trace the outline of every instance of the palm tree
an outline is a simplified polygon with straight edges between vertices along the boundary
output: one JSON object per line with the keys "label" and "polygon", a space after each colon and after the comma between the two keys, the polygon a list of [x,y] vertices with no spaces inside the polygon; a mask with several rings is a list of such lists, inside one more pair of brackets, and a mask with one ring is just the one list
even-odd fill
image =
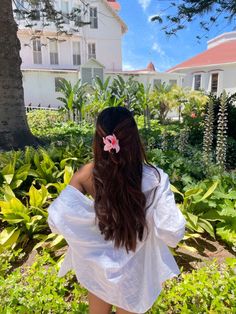
{"label": "palm tree", "polygon": [[154,107],[157,111],[158,115],[158,117],[161,123],[165,123],[167,116],[170,111],[178,106],[178,102],[174,95],[173,91],[172,86],[171,86],[164,83],[156,85],[151,96],[151,98],[153,102]]}
{"label": "palm tree", "polygon": [[0,11],[0,28],[1,32],[0,41],[0,115],[0,149],[3,150],[22,148],[28,145],[37,145],[38,141],[31,133],[28,126],[26,116],[24,104],[24,98],[22,82],[22,75],[20,70],[21,60],[19,53],[20,49],[20,43],[17,37],[17,25],[13,17],[12,0],[1,0]]}
{"label": "palm tree", "polygon": [[84,107],[84,106],[87,100],[87,83],[83,83],[83,85],[80,79],[75,86],[75,95],[73,105],[74,109],[76,113],[76,117],[79,117],[79,121],[80,123],[82,122],[83,114],[82,115]]}
{"label": "palm tree", "polygon": [[150,97],[150,91],[151,87],[150,83],[146,88],[143,83],[139,83],[139,88],[137,94],[137,95],[139,106],[143,114],[144,118],[144,128],[148,127],[149,130],[150,128],[150,112],[152,101]]}

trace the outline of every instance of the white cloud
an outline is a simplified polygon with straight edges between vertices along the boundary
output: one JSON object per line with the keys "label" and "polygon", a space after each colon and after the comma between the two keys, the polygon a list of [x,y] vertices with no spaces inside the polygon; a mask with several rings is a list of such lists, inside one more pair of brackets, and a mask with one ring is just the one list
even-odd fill
{"label": "white cloud", "polygon": [[142,7],[144,11],[147,9],[151,2],[151,0],[138,0],[139,3]]}
{"label": "white cloud", "polygon": [[152,50],[156,52],[161,56],[165,56],[165,52],[164,51],[161,47],[157,42],[154,42],[152,46]]}
{"label": "white cloud", "polygon": [[135,66],[130,63],[125,63],[123,64],[123,68],[124,72],[126,69],[128,71],[137,69],[135,67]]}

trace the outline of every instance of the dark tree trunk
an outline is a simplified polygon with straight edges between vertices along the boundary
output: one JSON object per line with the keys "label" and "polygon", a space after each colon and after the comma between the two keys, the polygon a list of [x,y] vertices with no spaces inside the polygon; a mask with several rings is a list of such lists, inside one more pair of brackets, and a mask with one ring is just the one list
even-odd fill
{"label": "dark tree trunk", "polygon": [[36,138],[31,133],[28,126],[24,104],[24,96],[22,82],[22,74],[20,69],[21,59],[19,54],[20,50],[20,42],[17,36],[17,25],[13,17],[12,0],[1,0],[0,3],[0,80],[0,150],[5,150],[21,148],[25,147],[27,145],[37,145],[38,143]]}

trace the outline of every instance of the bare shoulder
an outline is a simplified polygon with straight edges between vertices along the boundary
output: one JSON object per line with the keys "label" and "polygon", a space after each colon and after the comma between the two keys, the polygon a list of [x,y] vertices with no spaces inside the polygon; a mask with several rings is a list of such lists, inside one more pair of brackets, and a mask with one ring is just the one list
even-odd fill
{"label": "bare shoulder", "polygon": [[94,164],[92,162],[83,166],[78,170],[76,171],[71,179],[69,184],[73,186],[79,190],[83,193],[85,193],[87,192],[87,188],[88,182],[90,182],[92,178],[92,173]]}

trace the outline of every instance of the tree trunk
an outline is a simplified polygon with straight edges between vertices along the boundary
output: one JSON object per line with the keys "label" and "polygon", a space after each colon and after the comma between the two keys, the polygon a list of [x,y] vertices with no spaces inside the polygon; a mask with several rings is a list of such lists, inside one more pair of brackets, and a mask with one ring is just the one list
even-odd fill
{"label": "tree trunk", "polygon": [[5,150],[21,148],[25,147],[27,145],[37,145],[38,143],[36,138],[31,133],[28,126],[27,121],[24,103],[24,96],[22,82],[22,74],[20,69],[21,59],[19,54],[20,48],[20,42],[17,36],[17,25],[13,17],[12,0],[1,0],[0,7],[0,28],[1,32],[0,37],[0,150]]}

